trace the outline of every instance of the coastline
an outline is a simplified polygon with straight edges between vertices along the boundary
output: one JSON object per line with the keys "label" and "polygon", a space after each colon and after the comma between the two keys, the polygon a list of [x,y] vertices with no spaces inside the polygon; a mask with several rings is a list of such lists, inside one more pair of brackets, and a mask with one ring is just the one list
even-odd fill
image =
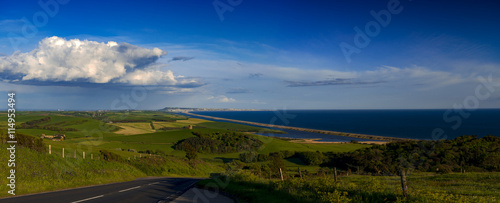
{"label": "coastline", "polygon": [[186,111],[182,113],[189,115],[201,117],[217,120],[228,121],[233,122],[253,125],[258,126],[275,128],[282,129],[286,129],[300,131],[316,133],[333,135],[340,136],[357,138],[374,140],[391,142],[396,141],[410,141],[415,139],[400,138],[381,136],[371,135],[352,133],[348,133],[332,131],[321,130],[305,128],[287,126],[267,124],[259,123],[255,122],[245,121],[230,119],[216,117],[196,114]]}
{"label": "coastline", "polygon": [[[321,139],[322,138],[314,138],[310,139],[308,138],[305,138],[301,139],[296,139],[289,141],[292,142],[297,143],[314,144],[320,144],[333,143],[337,144],[344,143],[348,143],[348,142],[330,141],[317,141]],[[382,145],[388,143],[388,141],[360,141],[357,143],[366,144],[377,144]]]}

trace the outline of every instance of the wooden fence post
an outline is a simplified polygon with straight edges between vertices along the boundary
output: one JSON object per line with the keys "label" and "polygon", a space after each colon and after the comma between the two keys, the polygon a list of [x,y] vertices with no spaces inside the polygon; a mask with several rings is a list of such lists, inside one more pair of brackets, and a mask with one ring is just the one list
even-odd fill
{"label": "wooden fence post", "polygon": [[49,154],[51,154],[51,145],[49,145]]}
{"label": "wooden fence post", "polygon": [[406,175],[404,169],[401,169],[401,183],[403,195],[406,199],[407,197],[407,186]]}
{"label": "wooden fence post", "polygon": [[335,166],[334,168],[334,179],[336,183],[337,181],[337,171]]}
{"label": "wooden fence post", "polygon": [[93,154],[91,154],[91,159],[93,159]]}
{"label": "wooden fence post", "polygon": [[65,155],[64,151],[64,148],[62,148],[62,158],[64,158],[64,153]]}
{"label": "wooden fence post", "polygon": [[283,169],[279,168],[281,179],[283,182],[283,177],[282,170]]}
{"label": "wooden fence post", "polygon": [[83,152],[83,159],[85,159],[85,152]]}
{"label": "wooden fence post", "polygon": [[299,166],[298,169],[299,176],[302,180],[302,176],[301,171]]}

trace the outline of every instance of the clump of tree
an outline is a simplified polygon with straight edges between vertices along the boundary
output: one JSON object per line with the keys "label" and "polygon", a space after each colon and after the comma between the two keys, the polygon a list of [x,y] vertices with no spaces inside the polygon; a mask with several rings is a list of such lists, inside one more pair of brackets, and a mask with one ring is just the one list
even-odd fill
{"label": "clump of tree", "polygon": [[166,117],[161,117],[163,118],[152,118],[153,121],[164,122],[175,122],[179,119],[170,118]]}
{"label": "clump of tree", "polygon": [[[16,128],[21,129],[41,129],[55,131],[61,132],[68,131],[77,131],[77,129],[73,128],[66,128],[53,126],[57,124],[50,125],[40,126],[42,124],[51,121],[51,118],[49,117],[45,117],[43,118],[34,120],[25,122],[26,123],[22,123]],[[61,123],[56,123],[59,124]]]}
{"label": "clump of tree", "polygon": [[116,119],[114,120],[110,120],[111,122],[116,123],[127,123],[142,122],[146,122],[149,120],[143,119]]}
{"label": "clump of tree", "polygon": [[147,149],[149,150],[141,150],[137,152],[140,153],[151,154],[156,155],[167,156],[167,152],[166,154],[163,150],[151,150]]}
{"label": "clump of tree", "polygon": [[52,119],[49,117],[44,117],[44,118],[28,121],[19,125],[22,127],[24,127],[24,126],[28,128],[30,126],[36,126],[43,123],[49,122]]}
{"label": "clump of tree", "polygon": [[255,152],[244,152],[239,155],[239,160],[246,163],[257,162],[264,162],[270,160],[271,157],[278,157],[281,159],[299,158],[303,162],[308,165],[319,165],[327,161],[327,156],[322,153],[318,151],[314,152],[310,151],[298,152],[286,150],[276,152],[272,152],[268,154],[258,154]]}
{"label": "clump of tree", "polygon": [[450,140],[428,141],[415,141],[395,142],[384,145],[376,145],[369,148],[361,149],[353,152],[343,153],[326,153],[328,160],[323,166],[335,167],[344,169],[361,168],[366,172],[378,174],[397,174],[400,168],[411,168],[418,171],[438,172],[440,173],[467,171],[500,171],[500,137],[492,136],[486,136],[482,138],[477,138],[477,136],[470,136],[466,135]]}
{"label": "clump of tree", "polygon": [[272,156],[269,157],[270,164],[269,162],[269,167],[271,171],[279,171],[281,169],[283,171],[287,170],[286,169],[286,166],[284,160],[280,157],[276,155],[274,155]]}
{"label": "clump of tree", "polygon": [[186,150],[187,146],[191,146],[193,148],[199,153],[226,153],[246,151],[254,151],[261,147],[263,142],[252,136],[248,134],[241,133],[235,132],[214,132],[210,133],[202,132],[195,132],[197,131],[191,133],[196,137],[191,137],[180,141],[175,145],[175,149],[180,150]]}
{"label": "clump of tree", "polygon": [[310,151],[305,151],[307,152],[297,152],[296,155],[299,158],[306,164],[309,165],[319,165],[323,163],[326,159],[326,156],[322,153],[318,151],[314,152]]}
{"label": "clump of tree", "polygon": [[184,146],[183,147],[186,152],[186,155],[185,155],[188,160],[194,160],[198,157],[198,153],[196,149],[187,143],[183,143]]}
{"label": "clump of tree", "polygon": [[248,152],[244,152],[239,154],[239,157],[240,161],[247,163],[256,162],[258,157],[258,154],[256,152],[250,151]]}

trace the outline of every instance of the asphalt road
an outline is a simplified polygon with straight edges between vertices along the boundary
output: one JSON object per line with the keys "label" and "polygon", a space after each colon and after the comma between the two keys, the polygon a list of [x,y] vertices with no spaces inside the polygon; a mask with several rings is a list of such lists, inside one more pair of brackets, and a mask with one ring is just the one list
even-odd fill
{"label": "asphalt road", "polygon": [[181,194],[201,179],[189,178],[149,178],[145,179],[139,179],[133,181],[86,187],[51,192],[0,199],[0,203],[22,203],[26,202],[49,203],[56,203],[60,202],[71,203],[77,203],[82,202],[86,203],[105,202],[117,202],[124,203],[128,202],[139,203],[156,203],[161,200],[172,200],[172,198]]}

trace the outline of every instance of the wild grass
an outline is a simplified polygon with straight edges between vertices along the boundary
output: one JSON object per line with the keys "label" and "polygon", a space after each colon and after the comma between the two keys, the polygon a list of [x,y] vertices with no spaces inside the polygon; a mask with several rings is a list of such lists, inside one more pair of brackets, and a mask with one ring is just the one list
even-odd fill
{"label": "wild grass", "polygon": [[[63,159],[59,156],[55,154],[52,155],[39,153],[23,147],[16,149],[16,195],[26,194],[82,186],[132,180],[138,177],[145,176],[145,173],[131,166],[118,163],[108,162],[102,160],[92,159],[77,159],[69,158]],[[7,163],[8,150],[0,150],[0,159],[2,163]],[[7,191],[7,179],[3,177],[0,181],[2,191]],[[7,171],[9,167],[5,164],[0,165],[1,171]],[[9,195],[5,192],[0,195],[1,196]],[[1,148],[7,148],[2,143]]]}
{"label": "wild grass", "polygon": [[500,197],[500,172],[489,172],[462,174],[457,173],[444,175],[425,173],[412,174],[408,176],[408,199],[402,195],[399,176],[380,176],[352,175],[339,177],[337,182],[330,176],[313,177],[301,179],[297,178],[290,178],[283,181],[262,179],[253,174],[243,171],[218,179],[209,179],[199,182],[200,187],[213,187],[237,196],[243,201],[264,203],[265,202],[451,202],[496,202]]}

